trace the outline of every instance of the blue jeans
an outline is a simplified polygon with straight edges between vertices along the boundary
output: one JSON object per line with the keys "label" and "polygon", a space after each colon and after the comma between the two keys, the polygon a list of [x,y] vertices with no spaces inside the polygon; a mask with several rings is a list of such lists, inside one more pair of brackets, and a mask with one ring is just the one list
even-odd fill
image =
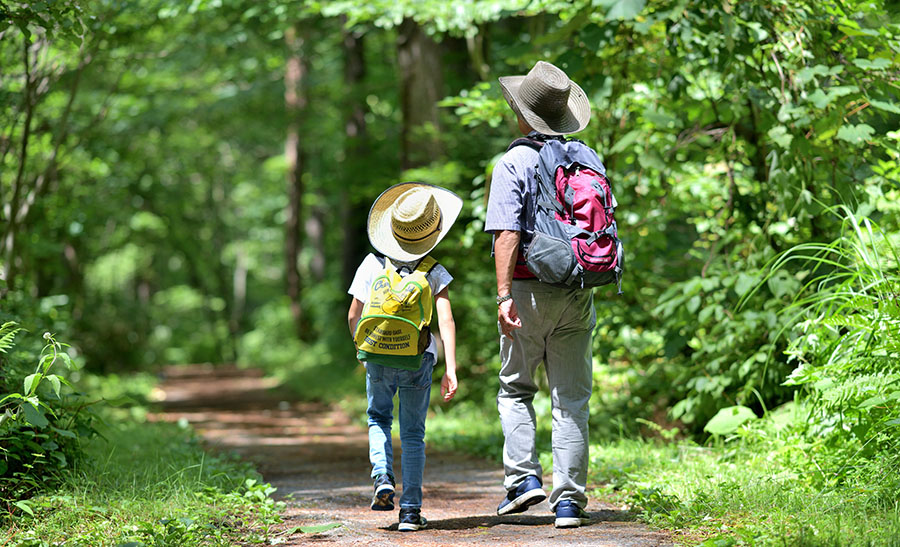
{"label": "blue jeans", "polygon": [[386,473],[393,477],[393,451],[391,433],[394,394],[399,390],[399,414],[401,446],[402,493],[399,502],[401,508],[420,508],[422,504],[422,488],[425,460],[425,423],[431,390],[432,376],[435,360],[433,355],[425,353],[421,367],[415,371],[392,368],[370,363],[366,364],[367,397],[368,401],[369,455],[372,468],[371,477]]}

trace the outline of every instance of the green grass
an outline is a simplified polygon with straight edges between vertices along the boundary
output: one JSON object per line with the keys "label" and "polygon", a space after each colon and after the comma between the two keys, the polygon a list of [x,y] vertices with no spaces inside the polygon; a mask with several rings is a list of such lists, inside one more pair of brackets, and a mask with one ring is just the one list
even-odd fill
{"label": "green grass", "polygon": [[429,449],[462,452],[500,461],[502,460],[503,437],[498,418],[471,401],[453,401],[452,406],[444,406],[439,403],[431,403],[431,413],[426,422],[426,441]]}
{"label": "green grass", "polygon": [[226,457],[206,454],[188,430],[172,424],[125,422],[102,432],[107,440],[98,438],[88,442],[84,460],[73,466],[59,489],[28,500],[35,517],[21,513],[6,524],[7,529],[0,533],[0,545],[19,546],[109,546],[125,543],[159,546],[232,545],[237,541],[265,540],[270,526],[279,521],[277,504],[269,497],[271,487],[259,483],[259,476],[249,465]]}
{"label": "green grass", "polygon": [[640,514],[642,519],[655,526],[675,530],[685,544],[726,545],[900,545],[900,505],[897,498],[897,458],[863,463],[839,481],[827,479],[836,473],[818,471],[815,461],[816,446],[773,442],[762,443],[740,440],[705,448],[686,441],[664,444],[643,440],[625,440],[593,446],[591,452],[591,483],[602,484],[597,494],[614,496]]}

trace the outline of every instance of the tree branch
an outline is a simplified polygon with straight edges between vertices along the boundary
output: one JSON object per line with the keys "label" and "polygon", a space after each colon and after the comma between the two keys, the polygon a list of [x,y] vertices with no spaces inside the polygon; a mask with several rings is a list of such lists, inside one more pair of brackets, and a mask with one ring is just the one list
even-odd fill
{"label": "tree branch", "polygon": [[58,156],[62,144],[69,133],[68,122],[76,96],[77,96],[82,74],[85,68],[90,62],[90,57],[84,55],[84,47],[82,43],[80,54],[81,59],[75,71],[68,99],[63,113],[58,123],[58,130],[54,140],[53,149],[43,172],[35,178],[35,182],[16,215],[15,222],[19,224],[24,224],[30,210],[37,199],[45,190],[47,182],[55,177]]}
{"label": "tree branch", "polygon": [[15,275],[15,256],[16,214],[21,196],[22,187],[27,161],[31,127],[34,110],[31,67],[29,50],[32,42],[26,37],[23,44],[23,60],[25,72],[25,87],[24,92],[25,118],[20,151],[19,165],[13,187],[13,195],[8,207],[6,216],[8,220],[6,229],[3,234],[1,251],[4,258],[3,263],[0,267],[0,277],[6,281],[6,288],[0,291],[0,296],[5,296],[5,293],[13,288]]}
{"label": "tree branch", "polygon": [[5,235],[6,236],[15,231],[16,218],[28,156],[28,147],[34,110],[31,69],[29,53],[30,41],[25,38],[23,49],[23,59],[25,71],[25,85],[23,98],[25,111],[25,118],[22,139],[20,145],[19,164],[16,177],[13,183],[13,194],[11,202],[8,204],[9,210],[7,217],[9,221]]}

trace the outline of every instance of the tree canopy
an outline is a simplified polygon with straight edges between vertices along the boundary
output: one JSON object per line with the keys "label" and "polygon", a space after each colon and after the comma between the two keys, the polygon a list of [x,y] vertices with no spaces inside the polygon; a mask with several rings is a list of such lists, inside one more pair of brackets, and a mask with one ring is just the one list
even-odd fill
{"label": "tree canopy", "polygon": [[[555,63],[588,92],[593,110],[590,126],[577,137],[598,149],[617,191],[619,227],[627,248],[624,297],[597,290],[596,374],[624,385],[617,397],[598,389],[593,403],[601,416],[627,416],[627,430],[640,426],[632,418],[679,420],[698,436],[721,408],[741,405],[761,413],[804,393],[827,399],[822,411],[841,413],[822,381],[846,385],[841,401],[895,396],[896,315],[883,309],[892,289],[867,297],[874,281],[863,282],[840,308],[822,300],[862,267],[896,284],[896,259],[884,249],[896,243],[900,133],[898,10],[889,1],[513,0],[328,2],[223,0],[91,2],[0,2],[0,299],[0,318],[65,334],[76,357],[94,371],[142,370],[166,363],[237,361],[264,365],[298,381],[310,397],[330,390],[307,379],[351,379],[358,373],[344,322],[349,278],[369,248],[364,229],[369,204],[385,187],[402,180],[420,180],[448,187],[467,199],[462,217],[435,254],[457,278],[452,287],[464,397],[486,406],[496,390],[487,380],[498,368],[489,235],[483,233],[485,191],[493,163],[515,136],[514,121],[495,82],[498,76],[524,73],[540,58]],[[881,378],[874,391],[842,384],[860,372]],[[862,359],[831,371],[838,346]],[[897,416],[896,403],[873,423],[886,423]],[[597,430],[611,434],[623,422],[603,422]],[[858,345],[841,345],[849,331]]]}

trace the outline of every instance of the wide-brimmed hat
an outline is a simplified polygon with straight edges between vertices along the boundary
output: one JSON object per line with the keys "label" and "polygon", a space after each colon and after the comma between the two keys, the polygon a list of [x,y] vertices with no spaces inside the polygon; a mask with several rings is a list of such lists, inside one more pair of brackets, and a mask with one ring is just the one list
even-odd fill
{"label": "wide-brimmed hat", "polygon": [[500,77],[499,82],[505,98],[512,109],[534,129],[543,134],[556,135],[575,133],[585,128],[590,119],[590,104],[584,91],[559,68],[545,61],[538,61],[527,75]]}
{"label": "wide-brimmed hat", "polygon": [[430,184],[418,182],[403,182],[387,188],[373,203],[368,216],[367,231],[370,242],[375,249],[389,258],[403,262],[412,262],[424,257],[442,240],[459,215],[463,203],[461,198],[449,190]]}

